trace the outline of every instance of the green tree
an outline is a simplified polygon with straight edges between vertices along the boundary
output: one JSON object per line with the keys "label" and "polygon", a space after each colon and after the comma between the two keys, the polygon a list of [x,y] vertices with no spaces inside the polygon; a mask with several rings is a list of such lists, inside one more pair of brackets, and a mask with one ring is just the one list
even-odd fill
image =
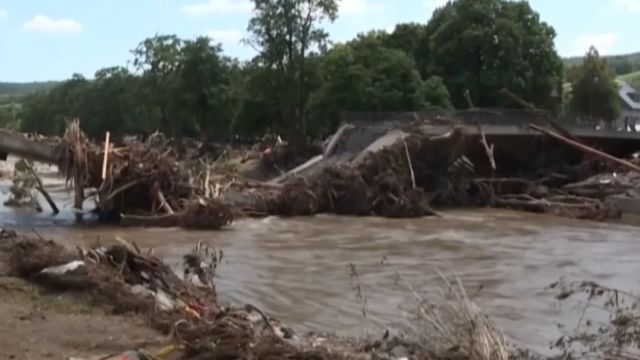
{"label": "green tree", "polygon": [[400,50],[385,48],[377,39],[375,34],[370,34],[348,44],[338,45],[328,52],[321,62],[322,81],[319,89],[314,93],[311,103],[311,110],[314,120],[313,124],[317,131],[325,134],[334,130],[338,123],[340,111],[406,111],[419,110],[429,107],[437,107],[446,108],[450,107],[448,92],[438,77],[430,77],[427,81],[423,81],[410,56]]}
{"label": "green tree", "polygon": [[229,98],[230,84],[230,60],[222,56],[221,45],[212,45],[210,39],[206,37],[198,37],[197,39],[185,41],[181,49],[181,55],[178,68],[180,79],[181,90],[174,96],[179,96],[183,101],[184,116],[192,120],[188,122],[197,125],[197,129],[201,135],[220,139],[228,136],[231,125],[231,111]]}
{"label": "green tree", "polygon": [[274,95],[278,89],[276,88],[275,73],[261,66],[255,60],[244,65],[242,69],[238,69],[233,77],[231,96],[234,108],[232,131],[236,134],[249,137],[257,138],[271,131],[276,131],[279,129],[274,129],[274,124],[281,114],[279,100]]}
{"label": "green tree", "polygon": [[426,26],[418,23],[404,23],[396,25],[395,30],[384,38],[383,42],[385,47],[401,50],[411,56],[416,64],[416,67],[424,78],[429,77],[429,65],[431,60],[426,28]]}
{"label": "green tree", "polygon": [[434,12],[425,29],[433,71],[444,79],[445,84],[450,92],[454,106],[462,108],[468,105],[464,92],[469,92],[475,106],[480,107],[508,107],[516,105],[499,94],[500,88],[507,88],[541,108],[557,110],[561,101],[563,66],[554,46],[555,31],[551,26],[541,21],[539,15],[524,1],[490,0],[453,0]]}
{"label": "green tree", "polygon": [[29,132],[37,132],[45,134],[61,134],[64,130],[66,125],[66,121],[73,118],[78,118],[82,120],[91,118],[91,107],[87,105],[88,91],[91,83],[79,74],[74,74],[71,79],[64,82],[47,92],[41,92],[27,96],[24,100],[23,104],[21,130]]}
{"label": "green tree", "polygon": [[575,114],[592,122],[602,120],[609,123],[616,119],[620,112],[618,96],[618,86],[615,80],[615,76],[610,68],[605,61],[601,59],[597,50],[592,46],[586,55],[584,62],[578,69],[578,73],[572,84],[572,96],[570,104],[572,110]]}
{"label": "green tree", "polygon": [[254,0],[255,8],[253,17],[247,26],[251,36],[248,42],[260,52],[257,59],[269,74],[263,77],[270,83],[264,88],[270,91],[269,95],[277,97],[279,113],[275,124],[281,130],[285,130],[290,141],[302,140],[305,128],[307,102],[310,94],[308,59],[313,50],[323,51],[326,47],[328,33],[320,26],[324,20],[332,21],[337,17],[338,6],[336,0]]}
{"label": "green tree", "polygon": [[[140,96],[146,97],[146,101],[155,107],[149,115],[157,118],[158,125],[165,132],[171,135],[175,134],[180,123],[177,118],[177,109],[175,96],[179,80],[177,74],[181,53],[182,40],[174,35],[158,35],[144,40],[132,51],[134,55],[134,64],[142,73],[142,83]],[[149,121],[154,122],[154,118]]]}
{"label": "green tree", "polygon": [[82,125],[86,132],[93,136],[102,137],[107,130],[116,135],[121,135],[143,131],[144,119],[137,108],[142,104],[137,96],[138,79],[124,67],[115,66],[101,69],[95,73],[95,79],[88,90],[91,95],[85,97],[93,111],[90,119],[83,119]]}

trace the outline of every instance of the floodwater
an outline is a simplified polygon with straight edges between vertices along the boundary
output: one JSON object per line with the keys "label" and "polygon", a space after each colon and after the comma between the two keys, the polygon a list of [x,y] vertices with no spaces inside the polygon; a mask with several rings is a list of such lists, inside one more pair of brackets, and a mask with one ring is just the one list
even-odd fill
{"label": "floodwater", "polygon": [[[570,327],[575,326],[576,310],[557,306],[551,292],[544,290],[548,285],[562,277],[571,280],[593,280],[610,286],[633,290],[640,288],[640,274],[638,228],[614,224],[602,224],[506,211],[486,210],[451,211],[438,218],[400,220],[322,216],[288,219],[272,218],[238,221],[227,231],[199,232],[176,229],[147,229],[87,226],[73,226],[73,213],[69,211],[70,196],[64,193],[61,181],[49,181],[50,188],[60,203],[67,203],[63,213],[55,217],[0,208],[0,217],[5,226],[29,231],[33,228],[42,235],[72,245],[80,243],[89,245],[95,241],[110,242],[117,236],[134,241],[142,247],[153,247],[158,254],[178,269],[183,254],[189,251],[199,240],[224,251],[224,260],[218,272],[217,287],[220,298],[233,304],[251,303],[295,329],[354,335],[380,335],[386,328],[397,329],[411,322],[415,308],[414,295],[397,281],[396,273],[420,291],[432,291],[437,283],[436,269],[446,274],[457,273],[470,293],[477,293],[476,301],[514,342],[548,353],[548,344],[558,336],[556,322],[563,322]],[[366,322],[352,286],[349,268],[350,263],[356,264],[362,294],[366,299]],[[6,192],[7,182],[0,187]]]}

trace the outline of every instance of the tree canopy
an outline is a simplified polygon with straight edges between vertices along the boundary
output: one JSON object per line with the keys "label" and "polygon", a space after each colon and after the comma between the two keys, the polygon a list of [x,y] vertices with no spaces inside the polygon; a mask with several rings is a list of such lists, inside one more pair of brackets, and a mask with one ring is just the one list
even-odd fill
{"label": "tree canopy", "polygon": [[332,130],[337,124],[340,111],[412,111],[433,107],[450,108],[449,95],[440,78],[431,77],[425,81],[415,67],[413,59],[406,52],[385,47],[376,38],[376,33],[361,37],[347,44],[336,46],[323,57],[320,65],[321,85],[312,98],[311,112],[315,120],[312,124],[321,131]]}
{"label": "tree canopy", "polygon": [[91,80],[77,75],[51,89],[27,96],[0,120],[14,123],[18,118],[22,130],[54,134],[63,132],[67,120],[78,117],[89,136],[102,137],[107,130],[115,134],[149,133],[159,130],[169,135],[225,140],[237,137],[258,137],[267,132],[276,132],[291,141],[302,141],[322,137],[335,130],[344,111],[417,111],[435,107],[443,109],[468,107],[467,91],[475,107],[518,107],[499,94],[500,89],[507,88],[541,108],[556,110],[562,100],[563,66],[552,43],[556,33],[523,1],[491,0],[453,0],[435,11],[429,22],[398,24],[392,32],[372,31],[340,44],[330,43],[326,26],[337,18],[339,0],[253,0],[254,10],[247,28],[249,37],[243,41],[255,49],[257,54],[254,58],[243,61],[226,57],[221,46],[207,37],[184,39],[168,34],[158,34],[142,41],[132,52],[131,67],[114,66],[98,70]]}
{"label": "tree canopy", "polygon": [[277,111],[279,115],[276,123],[280,129],[287,130],[291,139],[298,139],[305,133],[306,109],[311,90],[310,85],[308,58],[313,50],[322,51],[326,49],[328,34],[321,25],[325,20],[332,21],[337,17],[338,5],[336,0],[254,0],[255,9],[253,18],[249,22],[248,29],[252,37],[247,41],[260,51],[258,60],[266,70],[272,96],[277,97]]}
{"label": "tree canopy", "polygon": [[598,51],[593,47],[591,47],[585,57],[583,64],[577,68],[577,73],[572,84],[572,97],[570,103],[572,111],[579,116],[592,121],[601,120],[608,122],[615,120],[618,116],[620,112],[620,107],[618,97],[618,87],[613,72],[606,62],[600,58]]}
{"label": "tree canopy", "polygon": [[436,10],[426,27],[422,46],[428,48],[431,59],[430,71],[442,77],[450,93],[453,105],[461,108],[467,106],[465,91],[469,92],[475,106],[480,107],[513,107],[510,101],[499,94],[500,88],[507,88],[541,108],[557,110],[561,102],[560,94],[562,90],[563,64],[554,47],[555,30],[541,19],[526,1],[486,0],[459,0],[448,2],[445,6]]}

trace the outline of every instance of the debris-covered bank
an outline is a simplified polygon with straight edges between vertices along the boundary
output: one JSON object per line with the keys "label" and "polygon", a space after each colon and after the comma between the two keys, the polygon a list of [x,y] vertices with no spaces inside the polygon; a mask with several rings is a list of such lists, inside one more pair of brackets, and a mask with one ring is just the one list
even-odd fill
{"label": "debris-covered bank", "polygon": [[[437,214],[434,210],[450,207],[500,207],[594,220],[619,220],[621,210],[634,208],[640,187],[636,179],[640,169],[632,157],[640,141],[628,135],[598,133],[591,130],[576,135],[547,126],[531,124],[520,126],[471,125],[446,119],[437,118],[410,122],[384,122],[372,124],[345,125],[323,144],[304,148],[291,146],[278,138],[252,147],[236,148],[226,145],[189,144],[155,134],[144,141],[133,139],[115,144],[107,139],[101,144],[90,142],[82,132],[78,122],[71,122],[59,147],[59,168],[75,191],[75,203],[78,208],[88,198],[95,199],[97,217],[103,221],[116,221],[126,225],[179,226],[190,228],[219,229],[229,225],[234,217],[275,215],[292,216],[325,213],[395,217],[418,217]],[[305,157],[312,157],[300,165]]]}
{"label": "debris-covered bank", "polygon": [[[416,288],[398,273],[396,287],[406,290],[409,303],[397,315],[414,321],[405,328],[382,328],[366,338],[341,337],[325,333],[304,333],[296,330],[296,324],[284,324],[252,304],[224,305],[219,302],[213,278],[224,254],[200,244],[184,256],[181,268],[171,269],[149,249],[141,249],[134,243],[120,239],[112,245],[71,250],[37,237],[26,237],[4,229],[0,233],[0,269],[3,291],[0,301],[0,317],[7,318],[5,313],[16,308],[5,302],[7,294],[15,293],[15,284],[22,280],[41,290],[38,294],[20,298],[21,303],[36,310],[12,316],[22,322],[39,324],[38,335],[50,328],[68,332],[63,339],[72,339],[73,349],[90,349],[94,357],[76,357],[88,353],[80,351],[67,356],[80,359],[364,359],[466,360],[547,359],[543,356],[511,346],[509,341],[473,301],[478,289],[467,293],[458,278],[434,280],[430,289]],[[549,286],[559,301],[570,301],[575,298],[580,315],[577,324],[560,327],[562,334],[551,346],[558,355],[548,359],[638,359],[639,337],[638,297],[632,293],[606,287],[590,281],[575,283],[563,281]],[[48,357],[59,358],[58,347],[52,347],[51,340],[59,337],[45,335],[29,345],[28,351],[12,346],[3,349],[7,355],[44,354],[48,351]],[[106,339],[77,335],[78,331],[103,326],[142,341],[134,342],[120,336]],[[64,305],[64,312],[80,319],[97,322],[86,327],[59,317],[56,311]],[[3,339],[17,341],[23,326],[7,326],[2,329]],[[351,269],[356,297],[360,290],[355,264]],[[108,331],[97,331],[96,336],[111,336]],[[405,317],[404,311],[410,311],[413,316]],[[86,316],[100,312],[100,316]],[[37,322],[41,318],[48,322]]]}
{"label": "debris-covered bank", "polygon": [[[148,326],[166,336],[163,346],[146,355],[139,349],[121,349],[135,350],[140,358],[176,359],[455,359],[501,360],[525,358],[521,353],[510,347],[504,337],[465,294],[459,283],[443,281],[442,299],[418,299],[416,303],[421,320],[417,327],[420,331],[401,333],[390,329],[372,339],[348,339],[325,334],[303,334],[273,319],[253,305],[223,307],[218,301],[213,278],[222,253],[201,245],[185,256],[182,276],[178,276],[167,265],[147,251],[123,240],[116,246],[99,246],[71,251],[56,243],[37,238],[28,238],[9,231],[2,231],[0,245],[0,264],[6,271],[2,275],[22,278],[38,286],[44,291],[58,294],[71,293],[78,303],[107,310],[110,314],[136,314],[145,318]],[[407,291],[412,291],[411,284],[406,284]]]}

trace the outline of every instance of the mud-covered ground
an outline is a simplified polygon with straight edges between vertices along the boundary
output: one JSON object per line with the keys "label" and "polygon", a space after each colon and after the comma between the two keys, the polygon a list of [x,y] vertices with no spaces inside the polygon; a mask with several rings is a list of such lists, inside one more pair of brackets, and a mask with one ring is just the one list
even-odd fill
{"label": "mud-covered ground", "polygon": [[120,316],[109,314],[98,308],[90,307],[68,294],[47,294],[23,280],[3,274],[0,278],[0,347],[0,359],[99,359],[111,354],[118,354],[124,350],[141,348],[152,349],[162,346],[163,338],[145,325],[144,319],[134,315]]}

